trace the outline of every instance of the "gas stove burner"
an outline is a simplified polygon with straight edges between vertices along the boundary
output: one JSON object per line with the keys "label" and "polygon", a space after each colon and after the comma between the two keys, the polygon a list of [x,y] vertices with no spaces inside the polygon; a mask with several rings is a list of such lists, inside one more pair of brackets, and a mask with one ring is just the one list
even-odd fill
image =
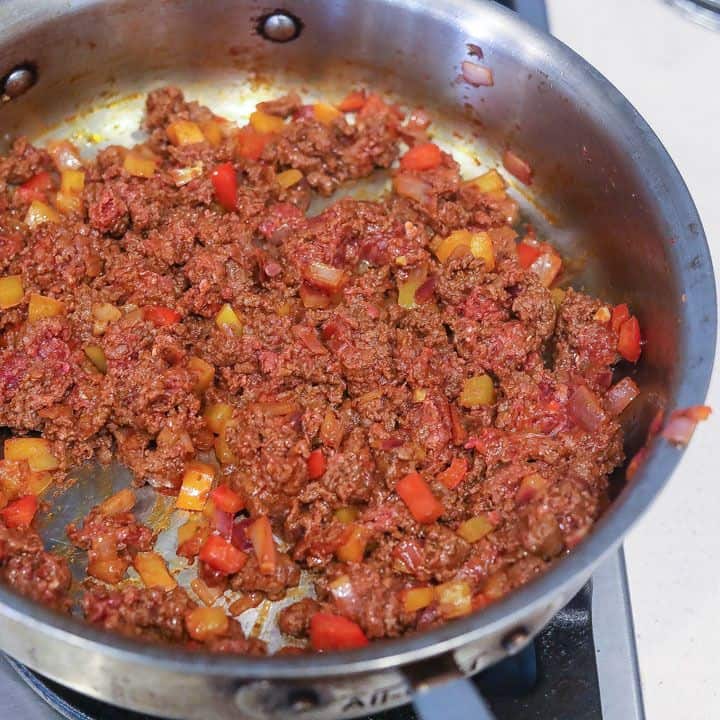
{"label": "gas stove burner", "polygon": [[[536,720],[540,718],[556,718],[560,720],[644,720],[632,624],[622,552],[610,558],[594,575],[593,579],[550,623],[526,649],[480,673],[474,679],[498,720]],[[54,717],[70,720],[158,720],[150,716],[113,707],[63,687],[33,672],[10,658],[5,659],[36,695],[58,714]],[[382,713],[373,713],[370,707],[366,720],[418,720],[410,705]],[[27,692],[29,702],[13,715],[19,720],[37,720],[38,698]]]}
{"label": "gas stove burner", "polygon": [[716,30],[720,29],[720,0],[665,0],[682,11],[694,21],[706,27]]}

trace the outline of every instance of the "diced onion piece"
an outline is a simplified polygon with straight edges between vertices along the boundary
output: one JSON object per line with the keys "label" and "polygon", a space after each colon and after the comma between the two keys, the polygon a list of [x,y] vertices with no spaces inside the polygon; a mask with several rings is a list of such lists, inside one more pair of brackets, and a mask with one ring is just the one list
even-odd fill
{"label": "diced onion piece", "polygon": [[405,278],[398,280],[398,304],[405,309],[414,309],[417,305],[416,293],[425,282],[427,278],[427,269],[424,265],[412,269],[408,272]]}
{"label": "diced onion piece", "polygon": [[124,577],[129,566],[129,561],[119,557],[110,557],[112,558],[94,560],[88,563],[87,574],[109,584],[115,584],[120,582]]}
{"label": "diced onion piece", "polygon": [[414,403],[421,403],[425,401],[427,394],[427,389],[423,388],[416,388],[413,392],[412,398]]}
{"label": "diced onion piece", "polygon": [[78,150],[72,143],[67,140],[61,140],[59,141],[50,141],[47,146],[47,150],[53,161],[59,173],[68,170],[76,170],[83,167]]}
{"label": "diced onion piece", "polygon": [[208,406],[204,412],[203,416],[207,425],[213,432],[217,434],[221,433],[225,424],[232,416],[233,408],[229,405],[225,403],[215,403]]}
{"label": "diced onion piece", "polygon": [[507,185],[501,174],[495,169],[490,169],[490,170],[476,178],[467,181],[467,183],[475,186],[479,190],[484,193],[499,192],[506,190]]}
{"label": "diced onion piece", "polygon": [[470,254],[472,234],[467,230],[455,230],[440,242],[435,250],[435,253],[439,261],[445,264],[450,258],[459,257],[463,255]]}
{"label": "diced onion piece", "polygon": [[515,497],[516,503],[519,505],[525,504],[531,501],[536,497],[544,492],[547,488],[548,483],[546,479],[538,473],[533,473],[524,477],[521,482]]}
{"label": "diced onion piece", "polygon": [[205,142],[205,138],[200,128],[197,123],[186,120],[178,120],[167,126],[166,131],[168,137],[172,143],[177,146],[183,146]]}
{"label": "diced onion piece", "polygon": [[130,488],[124,488],[108,498],[100,505],[98,509],[101,514],[107,517],[124,513],[131,511],[135,505],[136,501],[136,496],[134,491]]}
{"label": "diced onion piece", "polygon": [[438,474],[437,480],[449,489],[453,489],[459,485],[465,477],[467,473],[467,458],[463,457],[454,458],[448,468]]}
{"label": "diced onion piece", "polygon": [[494,86],[494,80],[493,73],[490,68],[470,61],[462,61],[461,66],[462,76],[467,83],[475,87],[486,86]]}
{"label": "diced onion piece", "polygon": [[138,552],[133,559],[134,566],[141,578],[145,587],[152,588],[158,588],[167,591],[171,590],[177,587],[177,583],[168,570],[164,560],[157,552]]}
{"label": "diced onion piece", "polygon": [[359,514],[357,509],[348,505],[347,507],[343,507],[336,510],[334,514],[334,518],[339,522],[344,524],[348,524],[356,520]]}
{"label": "diced onion piece", "polygon": [[607,411],[612,415],[616,416],[623,412],[626,407],[639,395],[639,389],[636,383],[630,377],[625,377],[608,390],[604,398],[604,404]]}
{"label": "diced onion piece", "polygon": [[11,276],[0,277],[0,309],[7,309],[19,305],[22,301],[24,297],[24,287],[21,275],[9,275]]}
{"label": "diced onion piece", "polygon": [[251,114],[249,119],[250,124],[255,131],[262,134],[268,134],[281,132],[284,126],[284,122],[283,118],[257,110]]}
{"label": "diced onion piece", "polygon": [[38,509],[38,500],[36,496],[32,495],[27,495],[11,502],[0,511],[0,516],[8,528],[17,528],[30,526]]}
{"label": "diced onion piece", "polygon": [[214,147],[218,147],[222,142],[224,135],[221,123],[216,120],[208,120],[210,121],[203,122],[199,124],[202,133],[207,141]]}
{"label": "diced onion piece", "polygon": [[611,319],[611,313],[610,309],[606,306],[601,306],[594,315],[594,319],[598,322],[602,324],[607,324]]}
{"label": "diced onion piece", "polygon": [[137,177],[149,178],[153,177],[157,168],[157,164],[156,160],[144,156],[137,152],[130,150],[125,156],[123,162],[123,167],[126,172],[132,176]]}
{"label": "diced onion piece", "polygon": [[190,559],[194,558],[199,552],[210,531],[207,521],[203,514],[193,514],[183,525],[178,528],[177,537],[177,554]]}
{"label": "diced onion piece", "polygon": [[331,299],[325,292],[306,283],[304,283],[300,286],[299,293],[303,306],[308,309],[324,309],[329,307],[331,303]]}
{"label": "diced onion piece", "polygon": [[562,268],[562,260],[558,253],[548,246],[544,245],[545,251],[530,264],[530,268],[538,277],[542,285],[547,288],[551,286]]}
{"label": "diced onion piece", "polygon": [[495,402],[495,390],[492,379],[487,374],[481,374],[469,378],[465,380],[463,386],[458,402],[462,407],[471,408],[480,406],[489,405]]}
{"label": "diced onion piece", "polygon": [[252,543],[261,573],[265,575],[274,575],[277,561],[275,544],[269,519],[265,516],[260,516],[249,527],[246,532]]}
{"label": "diced onion piece", "polygon": [[320,651],[347,650],[367,646],[368,640],[361,628],[354,622],[342,616],[328,613],[317,613],[311,617],[310,626],[310,638],[313,649]]}
{"label": "diced onion piece", "polygon": [[4,446],[4,456],[5,460],[23,461],[27,462],[31,470],[36,471],[48,471],[57,469],[60,464],[58,458],[51,453],[49,441],[43,438],[12,438],[5,441]]}
{"label": "diced onion piece", "polygon": [[342,424],[332,410],[329,407],[326,411],[321,424],[319,433],[322,443],[326,446],[333,448],[339,447],[344,433],[344,429]]}
{"label": "diced onion piece", "polygon": [[85,173],[80,170],[76,170],[68,169],[61,172],[61,192],[69,195],[78,194],[83,191],[85,182]]}
{"label": "diced onion piece", "polygon": [[570,397],[568,405],[569,413],[575,422],[588,432],[592,432],[598,429],[606,419],[606,416],[595,393],[585,386],[581,384]]}
{"label": "diced onion piece", "polygon": [[677,410],[672,413],[668,422],[661,432],[662,436],[671,442],[678,445],[687,445],[691,438],[694,432],[698,422],[706,420],[709,416],[711,412],[711,407],[699,405],[689,407],[681,410]]}
{"label": "diced onion piece", "polygon": [[264,598],[262,592],[251,592],[240,597],[228,606],[228,611],[233,617],[237,617],[246,611],[257,606],[262,602]]}
{"label": "diced onion piece", "polygon": [[99,372],[103,374],[107,374],[107,360],[103,349],[100,345],[93,344],[84,346],[83,350],[88,359],[92,362]]}
{"label": "diced onion piece", "polygon": [[524,160],[512,151],[508,149],[504,152],[502,160],[505,169],[526,185],[531,185],[533,173],[531,166]]}
{"label": "diced onion piece", "polygon": [[412,613],[429,606],[434,601],[434,589],[430,586],[418,587],[405,590],[402,593],[403,608],[405,612]]}
{"label": "diced onion piece", "polygon": [[190,584],[191,589],[202,603],[207,607],[211,607],[223,594],[223,589],[219,586],[210,586],[199,577],[192,580]]}
{"label": "diced onion piece", "polygon": [[342,562],[361,562],[364,556],[368,538],[363,527],[358,525],[350,525],[347,529],[341,545],[336,549],[335,553],[338,560]]}
{"label": "diced onion piece", "polygon": [[317,287],[330,292],[337,292],[342,286],[346,279],[346,275],[344,271],[327,264],[315,261],[306,266],[303,271],[303,276],[306,281]]}
{"label": "diced onion piece", "polygon": [[217,607],[201,607],[188,612],[185,618],[185,623],[187,631],[191,638],[197,641],[202,642],[224,635],[228,631],[229,627],[230,621],[223,608]]}
{"label": "diced onion piece", "polygon": [[213,504],[214,510],[212,518],[212,526],[215,531],[225,538],[229,539],[232,537],[234,517],[232,513],[219,509],[213,499]]}
{"label": "diced onion piece", "polygon": [[494,526],[485,513],[471,518],[463,522],[459,527],[457,532],[460,537],[470,543],[475,543],[490,533],[494,530]]}
{"label": "diced onion piece", "polygon": [[176,508],[185,510],[200,511],[205,507],[215,476],[215,468],[211,465],[193,460],[187,467],[184,474],[179,494],[176,501]]}
{"label": "diced onion piece", "polygon": [[24,485],[24,490],[29,494],[36,496],[40,496],[49,488],[52,483],[52,476],[47,472],[33,472],[31,471]]}
{"label": "diced onion piece", "polygon": [[472,234],[470,240],[470,250],[473,256],[477,259],[482,259],[486,270],[491,271],[495,268],[495,258],[493,244],[490,235],[486,232],[478,232]]}
{"label": "diced onion piece", "polygon": [[399,196],[413,200],[422,205],[428,205],[432,199],[432,185],[421,177],[408,173],[401,173],[394,176],[392,183],[394,192]]}
{"label": "diced onion piece", "polygon": [[99,303],[92,306],[92,313],[94,318],[99,321],[107,323],[116,321],[120,319],[122,315],[121,311],[116,307],[109,303]]}
{"label": "diced onion piece", "polygon": [[227,438],[227,432],[228,428],[233,427],[237,424],[237,420],[231,419],[223,423],[222,427],[214,443],[214,448],[215,454],[219,462],[226,465],[237,463],[237,456],[229,444]]}
{"label": "diced onion piece", "polygon": [[342,113],[338,109],[331,105],[323,102],[313,104],[313,115],[316,120],[321,123],[328,126],[332,124],[337,118],[342,117]]}
{"label": "diced onion piece", "polygon": [[182,168],[175,168],[170,170],[169,173],[177,187],[183,186],[195,179],[201,177],[204,173],[204,165],[201,161],[194,165]]}
{"label": "diced onion piece", "polygon": [[53,298],[33,293],[30,296],[28,311],[28,318],[30,322],[35,322],[41,319],[53,317],[61,315],[65,313],[65,307],[63,303]]}
{"label": "diced onion piece", "polygon": [[414,519],[420,523],[433,523],[444,513],[444,506],[436,499],[426,481],[417,473],[410,473],[399,480],[396,486],[396,491],[408,508]]}
{"label": "diced onion piece", "polygon": [[193,356],[188,359],[188,368],[195,378],[194,390],[201,392],[206,390],[213,384],[215,373],[215,367],[201,358]]}
{"label": "diced onion piece", "polygon": [[472,610],[472,594],[470,586],[466,581],[456,581],[458,580],[444,583],[435,587],[435,598],[437,602],[439,611],[444,618],[448,619],[460,617],[469,614]]}
{"label": "diced onion piece", "polygon": [[230,304],[225,303],[215,317],[216,326],[222,330],[227,328],[236,335],[242,334],[243,328],[243,324],[235,311]]}
{"label": "diced onion piece", "polygon": [[303,177],[302,172],[296,169],[289,169],[280,173],[276,177],[276,181],[283,189],[287,189],[298,183]]}
{"label": "diced onion piece", "polygon": [[551,292],[551,296],[556,307],[557,308],[562,304],[565,298],[566,292],[563,288],[554,288],[549,292]]}
{"label": "diced onion piece", "polygon": [[264,414],[270,417],[280,417],[290,415],[299,411],[300,411],[300,407],[296,402],[288,401],[269,401],[267,402],[259,402],[254,404],[255,408]]}
{"label": "diced onion piece", "polygon": [[33,200],[28,209],[24,222],[30,229],[34,229],[43,224],[50,223],[56,223],[60,221],[60,217],[57,211],[45,203],[39,200]]}

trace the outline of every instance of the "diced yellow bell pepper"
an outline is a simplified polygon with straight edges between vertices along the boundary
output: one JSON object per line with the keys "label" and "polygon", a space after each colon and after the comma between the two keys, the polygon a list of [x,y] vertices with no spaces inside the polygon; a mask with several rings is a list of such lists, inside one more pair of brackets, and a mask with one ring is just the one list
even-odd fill
{"label": "diced yellow bell pepper", "polygon": [[563,302],[565,298],[566,292],[563,288],[555,288],[550,291],[554,303],[556,307],[559,307]]}
{"label": "diced yellow bell pepper", "polygon": [[149,178],[153,176],[157,167],[157,163],[154,159],[140,155],[138,152],[130,151],[125,156],[123,163],[123,167],[126,172],[132,176],[139,177]]}
{"label": "diced yellow bell pepper", "polygon": [[177,535],[177,542],[178,548],[194,538],[197,533],[206,529],[207,527],[207,519],[201,514],[192,514],[189,518],[183,525],[178,528]]}
{"label": "diced yellow bell pepper", "polygon": [[284,126],[284,122],[282,118],[262,112],[258,110],[252,113],[249,118],[251,126],[258,132],[264,134],[281,132]]}
{"label": "diced yellow bell pepper", "polygon": [[195,461],[188,464],[184,474],[181,487],[176,502],[176,509],[195,511],[200,511],[204,508],[210,493],[215,476],[215,468],[210,464]]}
{"label": "diced yellow bell pepper", "polygon": [[167,126],[166,131],[168,137],[173,144],[177,146],[182,146],[204,142],[205,138],[199,126],[194,122],[186,120],[178,120]]}
{"label": "diced yellow bell pepper", "polygon": [[440,262],[445,263],[452,257],[458,257],[464,254],[469,254],[471,250],[472,233],[467,230],[456,230],[446,237],[442,239],[435,250],[435,254]]}
{"label": "diced yellow bell pepper", "polygon": [[138,552],[135,556],[133,562],[135,568],[146,587],[151,588],[157,588],[168,591],[173,589],[178,586],[176,581],[169,572],[163,558],[157,552]]}
{"label": "diced yellow bell pepper", "polygon": [[0,309],[7,309],[18,305],[22,302],[24,295],[24,289],[21,275],[12,275],[10,276],[0,277]]}
{"label": "diced yellow bell pepper", "polygon": [[455,618],[469,614],[472,610],[472,593],[469,584],[465,581],[450,581],[435,587],[435,597],[441,614],[446,618]]}
{"label": "diced yellow bell pepper", "polygon": [[424,388],[416,388],[413,392],[413,402],[418,403],[422,403],[426,398],[427,394],[427,390]]}
{"label": "diced yellow bell pepper", "polygon": [[67,169],[62,171],[61,176],[61,186],[60,191],[65,194],[71,195],[80,193],[83,191],[85,182],[85,173],[80,170]]}
{"label": "diced yellow bell pepper", "polygon": [[208,607],[212,606],[223,594],[222,588],[210,586],[199,577],[190,582],[190,587],[204,605]]}
{"label": "diced yellow bell pepper", "polygon": [[235,311],[230,304],[225,303],[215,317],[215,323],[219,329],[229,328],[233,333],[238,335],[242,333],[243,329],[243,325]]}
{"label": "diced yellow bell pepper", "polygon": [[459,404],[464,407],[469,408],[492,404],[495,400],[495,390],[492,379],[486,374],[474,376],[465,380],[459,399]]}
{"label": "diced yellow bell pepper", "polygon": [[39,472],[53,470],[59,468],[59,459],[52,454],[49,441],[43,438],[12,438],[5,441],[4,446],[4,458],[8,460],[21,461],[26,461],[31,470]]}
{"label": "diced yellow bell pepper", "polygon": [[65,307],[63,303],[53,298],[32,293],[29,300],[28,315],[29,322],[34,322],[44,318],[49,318],[61,315],[65,313]]}
{"label": "diced yellow bell pepper", "polygon": [[37,200],[33,200],[28,209],[24,222],[30,229],[34,229],[43,224],[50,223],[56,223],[60,221],[60,216],[57,211],[42,201]]}
{"label": "diced yellow bell pepper", "polygon": [[335,519],[344,524],[348,524],[356,520],[358,516],[358,511],[356,508],[349,506],[345,507],[342,507],[335,511],[334,515]]}
{"label": "diced yellow bell pepper", "polygon": [[236,425],[237,421],[232,419],[225,422],[215,440],[214,447],[216,456],[219,462],[223,464],[232,464],[237,462],[237,457],[227,441],[226,433],[228,428]]}
{"label": "diced yellow bell pepper", "polygon": [[85,345],[83,349],[85,354],[97,369],[97,370],[103,374],[107,374],[107,360],[103,348],[100,346],[95,344]]}
{"label": "diced yellow bell pepper", "polygon": [[480,232],[471,234],[470,245],[470,249],[473,256],[484,261],[485,269],[491,272],[495,267],[495,258],[493,244],[490,235],[486,232]]}
{"label": "diced yellow bell pepper", "polygon": [[424,266],[413,268],[408,274],[406,278],[398,281],[398,304],[405,309],[414,309],[417,305],[415,295],[416,291],[423,285],[427,278],[427,268]]}
{"label": "diced yellow bell pepper", "polygon": [[55,200],[56,209],[66,215],[75,213],[79,214],[82,209],[82,197],[78,194],[70,194],[62,192],[57,192]]}
{"label": "diced yellow bell pepper", "polygon": [[49,488],[52,483],[52,476],[47,472],[35,472],[31,471],[29,477],[24,485],[23,492],[31,495],[40,496]]}
{"label": "diced yellow bell pepper", "polygon": [[412,588],[404,591],[402,595],[403,599],[403,607],[406,613],[410,613],[415,612],[428,606],[434,601],[434,592],[431,586]]}
{"label": "diced yellow bell pepper", "polygon": [[225,403],[214,403],[206,408],[203,415],[207,425],[214,433],[219,434],[222,430],[225,424],[232,416],[233,408],[229,405]]}
{"label": "diced yellow bell pepper", "polygon": [[200,128],[207,141],[214,147],[218,147],[221,143],[223,139],[223,134],[220,123],[215,120],[211,120],[201,123],[200,124]]}
{"label": "diced yellow bell pepper", "polygon": [[106,499],[99,507],[99,512],[105,516],[111,516],[129,512],[132,510],[136,502],[136,496],[134,491],[130,488],[124,488]]}
{"label": "diced yellow bell pepper", "polygon": [[346,562],[361,562],[364,556],[365,550],[367,543],[367,538],[362,527],[349,525],[348,533],[343,543],[336,550],[336,556],[339,561]]}
{"label": "diced yellow bell pepper", "polygon": [[470,543],[475,543],[490,533],[494,530],[494,526],[490,521],[486,515],[479,515],[467,520],[460,525],[457,532],[460,537]]}
{"label": "diced yellow bell pepper", "polygon": [[334,120],[343,116],[343,113],[333,106],[327,103],[321,102],[313,104],[313,113],[316,120],[325,125],[331,125]]}
{"label": "diced yellow bell pepper", "polygon": [[189,357],[188,364],[188,368],[195,378],[194,390],[201,392],[206,390],[212,385],[215,374],[215,369],[213,365],[198,357]]}
{"label": "diced yellow bell pepper", "polygon": [[280,186],[284,189],[291,187],[299,182],[303,177],[303,173],[296,169],[289,169],[280,173],[276,176],[276,180]]}
{"label": "diced yellow bell pepper", "polygon": [[192,639],[202,642],[214,637],[220,636],[226,633],[229,627],[229,618],[226,614],[224,609],[220,607],[199,607],[188,613],[185,617],[185,621],[187,630]]}
{"label": "diced yellow bell pepper", "polygon": [[507,185],[504,179],[496,169],[491,169],[482,175],[473,179],[468,181],[467,184],[475,185],[481,192],[486,193],[506,190]]}

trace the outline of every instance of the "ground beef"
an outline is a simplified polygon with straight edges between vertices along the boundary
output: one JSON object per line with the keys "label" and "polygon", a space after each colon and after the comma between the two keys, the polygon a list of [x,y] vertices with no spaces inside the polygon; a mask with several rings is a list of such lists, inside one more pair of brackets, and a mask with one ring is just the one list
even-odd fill
{"label": "ground beef", "polygon": [[[43,202],[54,203],[60,179],[49,153],[20,138],[0,163],[0,273],[22,277],[24,298],[0,314],[0,423],[17,435],[42,434],[59,460],[58,477],[80,461],[117,459],[132,470],[135,483],[176,495],[191,460],[206,460],[214,448],[220,477],[245,503],[230,536],[241,554],[237,573],[200,551],[198,574],[208,588],[275,600],[299,584],[301,570],[312,570],[319,601],[304,599],[280,612],[280,630],[298,639],[308,636],[312,617],[320,611],[345,615],[370,638],[392,637],[439,624],[451,613],[443,604],[444,588],[464,593],[464,612],[486,606],[535,576],[587,534],[607,503],[607,477],[623,461],[621,425],[601,408],[619,358],[617,316],[601,301],[569,288],[564,294],[523,264],[517,241],[560,259],[526,224],[517,232],[518,205],[503,189],[488,193],[464,179],[452,155],[427,147],[432,162],[411,162],[432,135],[423,112],[410,115],[374,94],[363,94],[352,116],[306,105],[296,93],[261,103],[257,109],[283,125],[267,135],[225,120],[172,88],[159,88],[148,95],[144,123],[147,140],[134,148],[106,147],[87,163],[76,210],[35,228],[23,223],[32,196],[21,185],[41,173]],[[86,589],[81,605],[89,622],[134,637],[195,647],[184,620],[195,605],[184,591],[94,585]],[[20,592],[52,606],[66,608],[70,578],[66,563],[45,551],[33,530],[11,530],[0,523],[0,576]],[[68,527],[71,543],[88,551],[91,570],[98,559],[118,559],[120,576],[137,553],[152,550],[154,535],[128,512],[107,517],[95,508],[82,524]],[[380,169],[390,169],[393,190],[378,200],[342,198],[309,215],[311,200]],[[266,650],[231,621],[227,631],[204,644],[217,652],[260,654]],[[437,502],[437,519],[420,519],[400,485],[417,473]],[[282,541],[270,566],[244,531],[259,517],[267,518]],[[227,517],[217,511],[183,553],[193,561],[210,533],[229,535]],[[37,294],[63,303],[52,316],[29,320],[28,309]],[[404,602],[410,588],[426,593],[425,607],[408,611]],[[476,403],[466,392],[478,379],[491,385],[491,394]],[[12,502],[20,492],[0,477],[0,501]],[[132,171],[132,156],[154,161],[153,173]],[[178,143],[178,127],[192,128],[200,142]],[[473,239],[446,253],[448,235]],[[468,522],[485,527],[481,537],[469,535]],[[412,147],[397,167],[403,141]],[[225,413],[223,424],[211,420],[220,407]]]}

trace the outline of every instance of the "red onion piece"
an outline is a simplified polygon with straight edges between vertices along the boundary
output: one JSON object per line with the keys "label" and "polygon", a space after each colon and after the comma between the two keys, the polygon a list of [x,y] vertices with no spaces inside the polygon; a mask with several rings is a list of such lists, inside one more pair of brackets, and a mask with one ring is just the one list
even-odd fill
{"label": "red onion piece", "polygon": [[517,155],[512,151],[508,149],[503,156],[503,164],[506,169],[519,180],[525,184],[531,185],[533,172],[531,166],[524,160]]}
{"label": "red onion piece", "polygon": [[398,437],[392,437],[392,436],[385,439],[381,442],[381,449],[387,451],[399,447],[403,445],[403,440]]}
{"label": "red onion piece", "polygon": [[433,296],[437,280],[435,276],[430,276],[415,292],[415,300],[419,303],[424,303],[430,300]]}
{"label": "red onion piece", "polygon": [[342,285],[346,278],[344,271],[327,264],[315,261],[310,263],[303,271],[304,278],[310,283],[317,287],[333,292],[337,291]]}
{"label": "red onion piece", "polygon": [[612,415],[617,416],[639,395],[639,389],[636,383],[630,377],[625,377],[608,390],[604,399],[605,409]]}
{"label": "red onion piece", "polygon": [[493,73],[491,69],[470,61],[463,61],[461,65],[462,75],[465,81],[469,84],[476,87],[483,86],[494,86],[494,80]]}
{"label": "red onion piece", "polygon": [[232,528],[231,539],[232,545],[245,552],[249,552],[252,551],[253,547],[252,543],[247,534],[247,529],[253,524],[254,520],[250,518],[244,518],[239,520],[236,520]]}
{"label": "red onion piece", "polygon": [[559,273],[562,267],[562,261],[559,255],[553,251],[549,251],[542,254],[533,262],[530,268],[538,277],[541,283],[544,287],[550,287]]}
{"label": "red onion piece", "polygon": [[336,606],[342,613],[351,616],[355,616],[360,601],[356,592],[348,576],[344,575],[329,584],[329,588]]}
{"label": "red onion piece", "polygon": [[667,424],[662,431],[662,436],[671,442],[680,445],[687,445],[693,434],[697,424],[696,421],[683,415],[673,414]]}
{"label": "red onion piece", "polygon": [[605,414],[600,404],[596,395],[589,389],[583,385],[577,388],[569,400],[568,406],[569,412],[574,421],[584,429],[591,432],[597,429],[605,420]]}
{"label": "red onion piece", "polygon": [[483,59],[484,55],[482,48],[476,44],[472,43],[467,43],[468,53],[471,56],[473,56],[479,59]]}
{"label": "red onion piece", "polygon": [[397,195],[411,199],[423,205],[429,204],[432,198],[431,190],[432,186],[417,176],[400,172],[393,180],[393,186],[394,190]]}
{"label": "red onion piece", "polygon": [[276,277],[282,272],[282,268],[280,264],[271,260],[266,262],[263,269],[267,277],[272,278]]}
{"label": "red onion piece", "polygon": [[213,526],[222,537],[231,538],[233,530],[233,521],[234,517],[232,513],[223,511],[216,508],[213,515]]}

